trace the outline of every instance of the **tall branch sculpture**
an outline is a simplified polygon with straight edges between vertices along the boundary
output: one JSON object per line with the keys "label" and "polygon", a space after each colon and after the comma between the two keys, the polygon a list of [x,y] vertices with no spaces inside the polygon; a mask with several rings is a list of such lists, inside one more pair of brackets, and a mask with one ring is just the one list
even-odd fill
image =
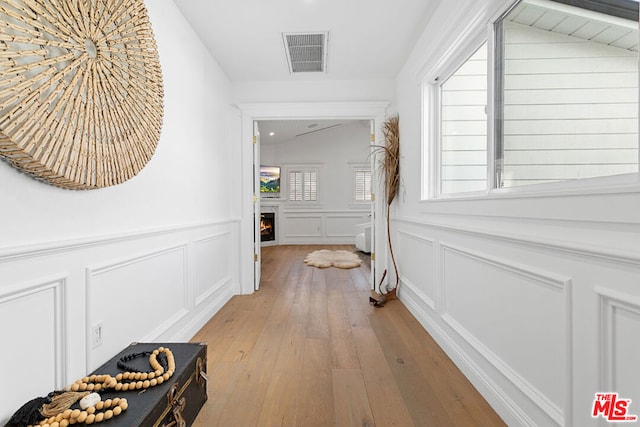
{"label": "tall branch sculpture", "polygon": [[380,169],[384,180],[387,206],[386,218],[388,245],[395,273],[395,286],[389,291],[385,293],[382,289],[382,284],[387,274],[387,270],[384,271],[377,289],[380,293],[370,297],[370,303],[377,307],[383,306],[385,302],[395,298],[399,280],[399,275],[392,244],[390,229],[390,207],[399,191],[400,176],[399,135],[399,117],[396,115],[389,118],[383,123],[384,145],[376,146],[374,152],[381,155]]}

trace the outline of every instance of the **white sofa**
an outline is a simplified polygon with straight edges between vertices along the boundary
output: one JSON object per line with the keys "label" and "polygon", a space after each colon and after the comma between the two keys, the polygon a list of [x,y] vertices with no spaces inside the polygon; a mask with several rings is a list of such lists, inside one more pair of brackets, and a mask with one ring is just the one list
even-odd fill
{"label": "white sofa", "polygon": [[364,223],[362,224],[357,224],[358,232],[355,237],[355,245],[357,249],[365,253],[371,253],[371,233],[372,223]]}

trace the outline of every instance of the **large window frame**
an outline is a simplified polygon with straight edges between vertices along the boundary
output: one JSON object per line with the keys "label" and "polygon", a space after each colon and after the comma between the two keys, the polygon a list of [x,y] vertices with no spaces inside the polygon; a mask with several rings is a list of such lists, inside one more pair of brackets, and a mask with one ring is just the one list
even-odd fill
{"label": "large window frame", "polygon": [[[616,188],[621,192],[635,192],[640,190],[640,171],[622,174],[510,187],[499,187],[498,164],[499,158],[498,154],[502,152],[502,138],[496,135],[502,135],[503,118],[502,113],[502,88],[497,83],[501,70],[496,68],[497,59],[503,55],[499,21],[518,5],[519,0],[498,10],[488,22],[478,22],[468,29],[456,40],[438,63],[423,77],[422,92],[423,117],[422,128],[422,200],[433,200],[519,197],[536,196],[548,196],[570,194],[605,194]],[[447,193],[440,192],[441,180],[441,124],[439,83],[453,75],[478,48],[486,41],[488,50],[487,97],[487,186],[486,191]],[[615,7],[626,0],[608,0],[608,7]],[[581,3],[589,0],[559,0],[563,3]],[[640,132],[638,132],[638,161],[640,165]]]}
{"label": "large window frame", "polygon": [[[492,187],[492,180],[488,180],[486,190],[461,193],[444,193],[440,192],[442,158],[441,153],[441,95],[440,84],[450,78],[483,44],[487,43],[487,62],[493,62],[493,42],[488,33],[488,24],[480,24],[466,30],[451,46],[441,59],[423,79],[422,90],[422,103],[423,107],[422,122],[422,136],[423,140],[422,149],[422,200],[433,200],[469,197],[481,197],[487,195]],[[492,103],[491,92],[492,67],[488,67],[487,106],[488,123],[491,123],[491,116],[490,107]],[[493,145],[487,143],[487,172],[493,168]],[[488,140],[493,137],[493,126],[487,126],[487,133]]]}

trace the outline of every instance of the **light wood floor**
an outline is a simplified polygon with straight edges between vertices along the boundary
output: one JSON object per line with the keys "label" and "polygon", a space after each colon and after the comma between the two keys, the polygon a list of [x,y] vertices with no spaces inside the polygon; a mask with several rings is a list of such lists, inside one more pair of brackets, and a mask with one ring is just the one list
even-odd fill
{"label": "light wood floor", "polygon": [[[261,290],[252,295],[233,297],[192,340],[208,342],[208,400],[194,425],[206,427],[293,426],[315,427],[320,426],[500,426],[505,424],[399,301],[391,301],[383,309],[369,306],[369,265],[347,270],[333,268],[321,269],[306,266],[302,261],[307,253],[321,247],[309,246],[275,246],[263,248]],[[347,246],[323,247],[337,249],[354,249]]]}

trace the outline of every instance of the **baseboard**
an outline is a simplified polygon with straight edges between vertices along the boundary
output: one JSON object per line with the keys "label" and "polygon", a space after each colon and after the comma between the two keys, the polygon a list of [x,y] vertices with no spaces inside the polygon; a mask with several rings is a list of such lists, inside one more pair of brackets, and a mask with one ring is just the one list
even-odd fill
{"label": "baseboard", "polygon": [[502,419],[509,426],[535,427],[539,424],[533,421],[502,388],[493,380],[489,374],[480,367],[445,331],[433,318],[429,313],[428,304],[422,301],[409,289],[401,285],[399,289],[399,299],[424,328],[433,338]]}
{"label": "baseboard", "polygon": [[204,307],[195,314],[185,327],[172,337],[171,340],[178,342],[186,342],[191,340],[203,326],[210,321],[233,296],[239,285],[230,282],[226,282],[219,288],[219,292],[216,292],[216,296],[207,304],[200,304]]}

